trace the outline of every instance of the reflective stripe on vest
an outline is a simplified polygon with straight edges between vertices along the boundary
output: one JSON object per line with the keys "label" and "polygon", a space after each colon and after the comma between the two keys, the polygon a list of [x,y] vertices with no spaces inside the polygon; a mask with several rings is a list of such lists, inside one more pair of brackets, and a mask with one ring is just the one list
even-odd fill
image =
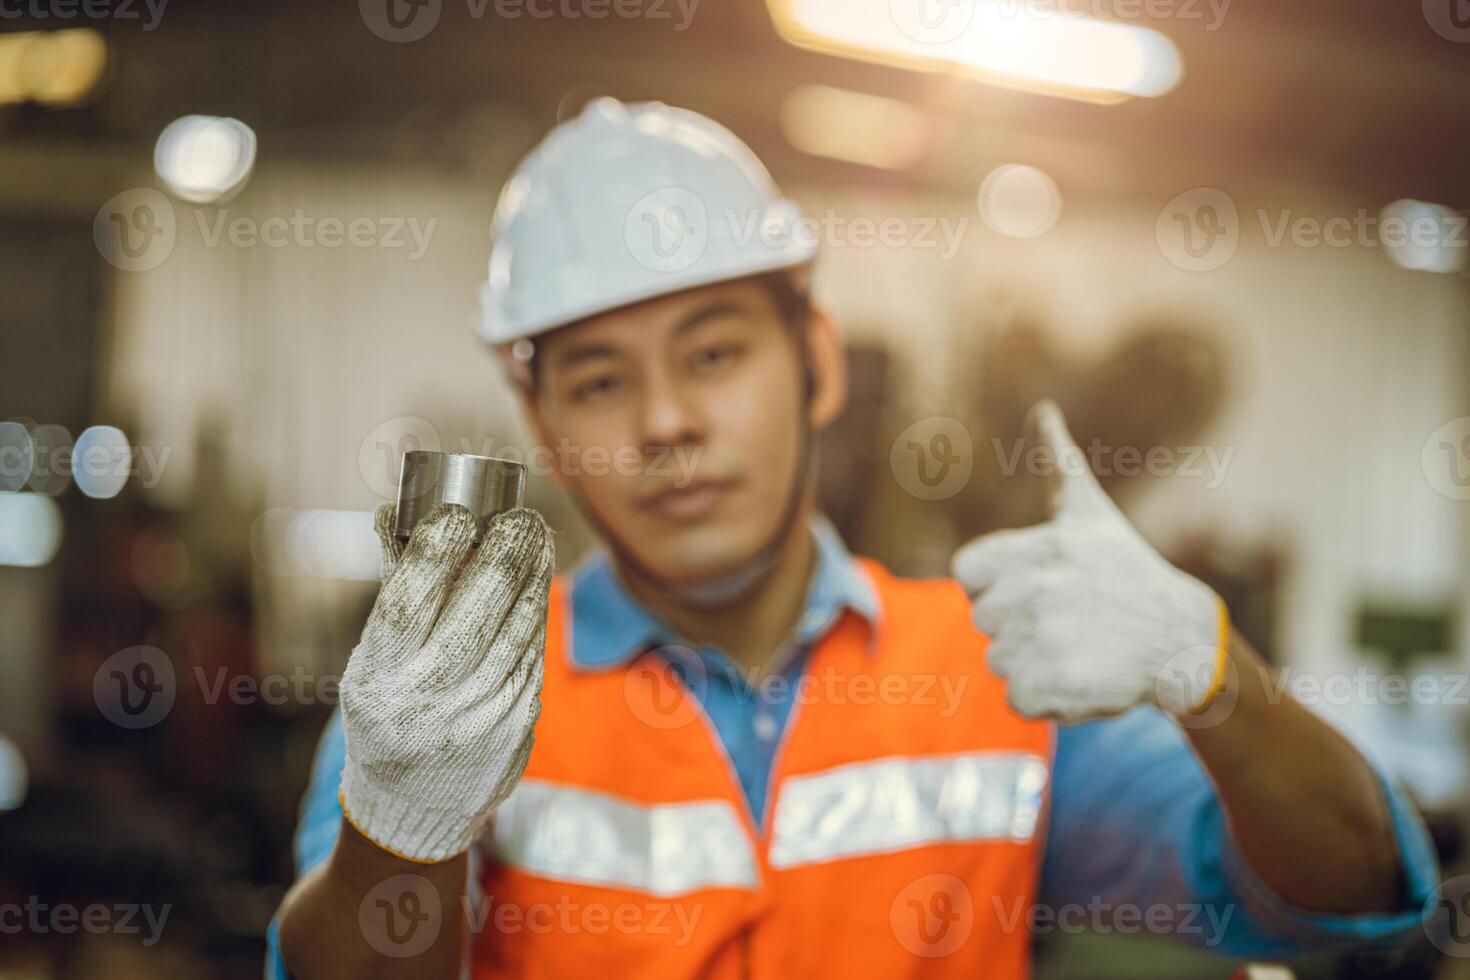
{"label": "reflective stripe on vest", "polygon": [[509,864],[552,879],[618,887],[669,897],[707,888],[755,888],[759,874],[740,818],[730,804],[720,800],[644,805],[589,790],[524,778],[495,814],[494,835],[498,855]]}
{"label": "reflective stripe on vest", "polygon": [[[770,865],[780,869],[948,842],[1029,840],[1035,832],[1048,775],[1046,761],[1026,753],[981,752],[934,757],[890,757],[786,779],[779,789],[770,847]],[[505,863],[551,879],[617,887],[668,897],[708,888],[756,888],[759,876],[747,836],[733,805],[719,800],[647,805],[579,788],[525,778],[495,814],[494,833],[497,852]]]}
{"label": "reflective stripe on vest", "polygon": [[936,757],[891,757],[848,765],[784,781],[777,801],[769,861],[773,868],[783,868],[948,842],[995,840],[1027,841],[1035,832],[1049,772],[1045,760],[1036,755],[1001,752],[983,752]]}

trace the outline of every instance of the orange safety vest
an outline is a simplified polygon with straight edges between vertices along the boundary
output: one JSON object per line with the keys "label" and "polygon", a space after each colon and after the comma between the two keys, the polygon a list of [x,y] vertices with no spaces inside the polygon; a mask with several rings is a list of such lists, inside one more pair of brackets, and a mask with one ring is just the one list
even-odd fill
{"label": "orange safety vest", "polygon": [[482,903],[473,909],[475,977],[909,977],[1021,978],[1029,975],[1029,918],[1039,878],[1054,739],[1052,725],[1020,718],[1007,705],[1002,683],[985,667],[985,638],[971,626],[969,600],[952,580],[900,580],[869,559],[858,559],[877,590],[881,612],[875,637],[864,619],[847,610],[812,653],[774,764],[764,831],[756,827],[718,736],[679,677],[654,653],[609,670],[577,669],[570,662],[570,589],[560,578],[551,589],[542,715],[525,777],[496,814],[481,872]]}

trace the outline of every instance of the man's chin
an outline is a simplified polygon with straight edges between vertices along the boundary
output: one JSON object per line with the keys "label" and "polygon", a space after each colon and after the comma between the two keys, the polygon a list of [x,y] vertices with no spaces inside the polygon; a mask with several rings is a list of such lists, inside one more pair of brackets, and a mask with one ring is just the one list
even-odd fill
{"label": "man's chin", "polygon": [[726,529],[712,528],[692,528],[678,532],[677,539],[656,542],[664,546],[651,553],[646,547],[637,547],[640,563],[661,581],[688,587],[717,584],[748,569],[757,557],[748,540],[740,540]]}

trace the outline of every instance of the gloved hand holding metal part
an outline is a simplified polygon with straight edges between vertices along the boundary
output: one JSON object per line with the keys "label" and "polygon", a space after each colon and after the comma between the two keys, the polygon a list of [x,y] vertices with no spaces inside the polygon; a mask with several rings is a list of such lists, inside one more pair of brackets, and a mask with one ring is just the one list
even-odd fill
{"label": "gloved hand holding metal part", "polygon": [[474,557],[468,560],[476,531],[476,517],[464,506],[443,503],[415,528],[406,551],[394,533],[395,507],[383,503],[374,516],[383,556],[383,585],[357,647],[353,650],[341,686],[346,759],[340,791],[344,814],[358,831],[388,852],[414,861],[441,861],[467,851],[492,809],[506,798],[525,769],[540,708],[548,595],[553,567],[553,550],[547,525],[536,511],[523,507],[494,517]]}

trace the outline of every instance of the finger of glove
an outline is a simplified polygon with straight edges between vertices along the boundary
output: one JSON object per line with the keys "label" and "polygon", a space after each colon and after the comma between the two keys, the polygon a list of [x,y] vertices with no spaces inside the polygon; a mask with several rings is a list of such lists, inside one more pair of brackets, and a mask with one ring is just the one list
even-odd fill
{"label": "finger of glove", "polygon": [[547,611],[550,571],[549,567],[529,584],[505,619],[491,644],[491,649],[476,668],[484,680],[478,685],[485,698],[503,696],[505,691],[522,700],[527,691],[532,695],[530,724],[534,722],[540,711],[539,696],[543,680]]}
{"label": "finger of glove", "polygon": [[497,731],[520,732],[532,730],[540,715],[544,659],[539,648],[533,648],[517,663],[510,675],[494,677],[497,686],[485,685],[480,692],[477,703],[471,707],[470,713],[482,719],[484,724]]}
{"label": "finger of glove", "polygon": [[1041,586],[1038,575],[1030,574],[1019,574],[1010,576],[983,592],[972,608],[972,621],[980,631],[994,638],[1002,637],[1011,629],[1032,619],[1034,598]]}
{"label": "finger of glove", "polygon": [[1048,482],[1049,501],[1052,515],[1087,518],[1116,514],[1116,509],[1094,475],[1084,454],[1071,435],[1060,407],[1052,399],[1044,399],[1033,406],[1028,415],[1028,426],[1034,431],[1039,442],[1051,452],[1053,465]]}
{"label": "finger of glove", "polygon": [[400,655],[424,646],[449,594],[450,584],[470,547],[476,530],[475,518],[467,508],[457,504],[442,504],[437,506],[418,524],[391,577],[384,582],[364,631],[370,649],[389,649]]}
{"label": "finger of glove", "polygon": [[1007,681],[1007,700],[1015,711],[1027,717],[1073,724],[1116,715],[1136,701],[1115,702],[1107,696],[1093,698],[1091,691],[1078,691],[1075,685],[1062,685],[1054,678],[1033,665],[1026,665],[1018,668]]}
{"label": "finger of glove", "polygon": [[528,730],[525,737],[511,761],[497,781],[479,824],[482,829],[493,815],[494,811],[511,793],[524,775],[534,746],[534,730]]}
{"label": "finger of glove", "polygon": [[[449,669],[458,677],[477,670],[482,660],[504,633],[503,649],[520,649],[535,632],[538,619],[543,626],[554,560],[550,531],[540,514],[529,508],[519,508],[494,517],[476,555],[458,581],[431,635],[429,645],[450,660]],[[515,665],[500,657],[495,665],[503,679]]]}
{"label": "finger of glove", "polygon": [[952,574],[971,595],[993,587],[1006,574],[1025,569],[1039,567],[1049,562],[1058,553],[1054,530],[1046,524],[1027,528],[1000,530],[983,535],[961,548],[952,559]]}
{"label": "finger of glove", "polygon": [[1007,678],[1006,685],[1007,700],[1014,711],[1026,717],[1036,719],[1053,719],[1058,717],[1060,707],[1045,676],[1039,670],[1022,668],[1015,671]]}
{"label": "finger of glove", "polygon": [[394,504],[382,503],[374,511],[374,528],[380,543],[381,565],[381,580],[385,582],[392,574],[402,554],[402,545],[396,535],[396,508]]}
{"label": "finger of glove", "polygon": [[1022,619],[1013,623],[1003,636],[991,638],[986,649],[986,659],[991,672],[1000,677],[1007,678],[1015,671],[1034,642],[1034,630],[1030,619]]}

